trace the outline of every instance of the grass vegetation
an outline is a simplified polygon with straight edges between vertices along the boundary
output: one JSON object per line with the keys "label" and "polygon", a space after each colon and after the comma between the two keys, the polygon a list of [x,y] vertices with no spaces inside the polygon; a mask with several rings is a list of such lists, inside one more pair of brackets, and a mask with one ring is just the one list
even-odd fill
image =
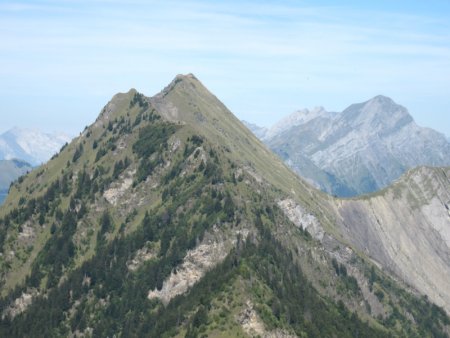
{"label": "grass vegetation", "polygon": [[[0,322],[0,337],[54,337],[67,336],[76,332],[94,336],[151,337],[237,337],[247,335],[237,319],[250,301],[267,332],[279,329],[305,337],[381,337],[398,336],[419,337],[444,336],[448,319],[442,310],[406,292],[395,298],[396,284],[375,270],[366,276],[381,302],[392,309],[391,316],[368,321],[327,290],[343,286],[343,294],[356,302],[362,299],[358,282],[347,270],[346,265],[325,258],[319,265],[313,254],[317,244],[308,233],[291,225],[276,204],[278,198],[288,196],[294,198],[331,229],[333,221],[325,214],[319,214],[320,194],[305,185],[268,151],[216,100],[196,81],[186,79],[175,82],[162,96],[177,108],[179,120],[167,116],[148,99],[135,91],[117,95],[103,110],[97,121],[49,162],[15,183],[5,206],[0,209],[0,269],[3,282],[0,309],[6,309],[23,294],[36,289],[38,294],[26,311],[13,317],[5,316]],[[176,296],[167,304],[147,297],[150,290],[161,290],[167,277],[179,267],[188,251],[194,248],[213,232],[236,242],[224,260],[212,268],[186,293]],[[132,270],[127,267],[139,250],[149,247],[155,250],[155,255]],[[119,191],[128,177],[134,179],[115,204],[105,198],[105,192]],[[33,248],[23,237],[25,225],[34,231]],[[238,230],[247,230],[248,237],[235,237]],[[320,276],[322,287],[310,276]],[[282,234],[286,230],[290,231],[291,239]],[[405,315],[412,312],[414,320]]]}

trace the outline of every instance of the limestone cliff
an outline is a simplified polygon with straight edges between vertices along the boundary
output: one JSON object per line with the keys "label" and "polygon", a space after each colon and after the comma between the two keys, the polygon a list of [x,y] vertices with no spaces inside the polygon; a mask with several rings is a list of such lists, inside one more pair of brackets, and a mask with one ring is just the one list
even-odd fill
{"label": "limestone cliff", "polygon": [[360,250],[370,256],[385,269],[392,272],[450,312],[450,289],[448,285],[450,278],[450,168],[436,168],[422,167],[410,171],[394,184],[378,193],[359,199],[335,200],[335,210],[337,217],[337,224],[347,240]]}

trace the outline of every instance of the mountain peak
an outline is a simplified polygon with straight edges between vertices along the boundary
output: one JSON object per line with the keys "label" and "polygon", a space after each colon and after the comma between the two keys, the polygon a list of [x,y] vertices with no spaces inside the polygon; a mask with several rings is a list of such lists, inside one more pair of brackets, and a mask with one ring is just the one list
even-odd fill
{"label": "mountain peak", "polygon": [[370,102],[375,102],[389,104],[396,104],[391,98],[383,95],[378,95],[367,101]]}
{"label": "mountain peak", "polygon": [[46,133],[36,129],[14,127],[11,129],[0,135],[0,159],[9,159],[18,158],[34,165],[38,165],[46,161],[54,154],[58,152],[63,144],[70,141],[73,138],[61,132],[57,133]]}
{"label": "mountain peak", "polygon": [[201,82],[191,73],[187,73],[189,74],[180,74],[176,75],[174,79],[169,83],[169,85],[164,88],[162,92],[163,93],[169,92],[170,90],[174,89],[176,85],[182,82],[190,82],[194,81],[197,82]]}
{"label": "mountain peak", "polygon": [[[267,145],[284,159],[297,173],[316,182],[326,191],[342,196],[372,192],[384,187],[396,179],[408,168],[420,165],[449,165],[450,146],[443,136],[433,130],[418,126],[406,109],[387,96],[377,95],[368,100],[351,105],[342,112],[325,115],[305,123],[299,123],[295,128],[289,129],[302,119],[314,116],[313,111],[303,110],[293,113],[276,124],[260,137]],[[310,160],[311,164],[306,165]]]}
{"label": "mountain peak", "polygon": [[[344,202],[317,192],[292,172],[245,128],[233,114],[192,75],[175,77],[166,90],[151,98],[134,91],[118,95],[103,108],[100,119],[40,169],[34,171],[11,186],[6,205],[0,209],[0,285],[2,312],[0,336],[46,336],[59,333],[66,336],[86,335],[107,336],[233,336],[242,335],[279,336],[351,336],[354,332],[371,337],[398,336],[404,332],[445,335],[446,314],[406,291],[387,274],[385,267],[394,266],[389,252],[383,241],[407,232],[399,228],[388,237],[389,228],[382,209],[378,227],[368,203],[361,206],[362,214],[353,208],[357,201]],[[416,287],[420,276],[441,277],[442,283],[429,283],[419,290],[439,301],[438,295],[427,292],[436,289],[447,295],[448,265],[421,264],[426,268],[412,275],[412,286]],[[396,225],[406,224],[422,236],[424,227],[407,213]],[[420,261],[420,251],[403,249],[404,261],[411,265]],[[402,235],[403,243],[428,243],[427,238]],[[435,251],[426,247],[426,263],[431,262]],[[370,263],[370,255],[383,264],[380,269]],[[392,311],[410,316],[390,317]],[[384,314],[396,324],[386,325]],[[421,321],[425,314],[433,321]],[[439,202],[440,210],[449,213]]]}
{"label": "mountain peak", "polygon": [[292,127],[300,125],[305,124],[319,117],[328,116],[330,113],[325,110],[322,106],[318,106],[311,109],[307,109],[307,108],[296,111],[281,120],[270,128],[267,137],[271,137]]}
{"label": "mountain peak", "polygon": [[369,111],[373,115],[381,115],[387,118],[393,113],[397,113],[402,116],[409,116],[407,109],[402,106],[398,104],[392,99],[386,96],[381,95],[377,95],[364,103],[364,110]]}
{"label": "mountain peak", "polygon": [[228,110],[192,73],[185,75],[178,74],[169,85],[164,88],[161,92],[150,99],[150,101],[168,120],[176,122],[187,123],[201,124],[218,119],[224,114],[232,115]]}
{"label": "mountain peak", "polygon": [[176,79],[182,80],[189,79],[197,80],[198,82],[198,80],[195,76],[194,74],[190,73],[186,74],[177,74],[175,78]]}
{"label": "mountain peak", "polygon": [[396,130],[414,121],[406,108],[396,103],[390,98],[382,95],[378,95],[368,101],[350,106],[342,112],[342,117],[345,122],[355,128],[362,128],[377,133],[381,132],[385,133],[394,130]]}
{"label": "mountain peak", "polygon": [[307,108],[299,110],[291,114],[290,116],[294,117],[298,120],[310,120],[321,115],[322,114],[328,112],[322,106],[318,106],[311,109],[307,109]]}
{"label": "mountain peak", "polygon": [[193,81],[200,83],[200,81],[191,73],[187,73],[189,74],[180,74],[176,75],[174,79],[158,94],[155,97],[160,99],[164,97],[174,90],[178,84],[188,82],[195,82]]}

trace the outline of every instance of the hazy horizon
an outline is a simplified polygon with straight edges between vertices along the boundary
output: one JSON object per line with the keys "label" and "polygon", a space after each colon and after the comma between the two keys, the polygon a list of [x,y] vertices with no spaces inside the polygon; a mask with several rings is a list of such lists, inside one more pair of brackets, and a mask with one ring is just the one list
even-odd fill
{"label": "hazy horizon", "polygon": [[[4,126],[0,126],[0,134],[4,133],[15,128],[23,129],[27,129],[40,131],[49,134],[55,134],[62,133],[68,136],[75,137],[83,131],[85,127],[83,127],[77,131],[72,131],[72,129],[65,129],[64,127],[60,129],[49,129],[44,126],[34,125],[27,125],[26,123],[21,125],[13,125],[9,127]],[[279,121],[283,118],[299,110],[306,109],[310,110],[320,106],[324,108],[327,112],[340,113],[346,108],[352,104],[357,103],[361,103],[373,98],[372,97],[365,100],[357,102],[353,102],[344,108],[340,110],[335,110],[326,108],[322,105],[317,105],[309,107],[302,107],[290,112],[288,112],[283,115],[279,114],[277,120],[273,121],[269,124],[262,124],[255,121],[249,120],[240,116],[236,112],[232,112],[240,119],[253,124],[263,127],[269,128]],[[422,127],[428,127],[434,129],[439,132],[443,134],[450,140],[450,134],[447,134],[437,128],[433,128],[422,124],[418,122],[414,115],[409,112],[417,124]],[[99,108],[97,115],[93,115],[92,120],[86,122],[85,126],[92,124],[100,113],[101,108]],[[401,103],[397,102],[393,99],[396,103],[402,105]],[[223,103],[226,105],[226,102]],[[147,93],[143,93],[144,95]],[[409,110],[407,106],[406,108]]]}

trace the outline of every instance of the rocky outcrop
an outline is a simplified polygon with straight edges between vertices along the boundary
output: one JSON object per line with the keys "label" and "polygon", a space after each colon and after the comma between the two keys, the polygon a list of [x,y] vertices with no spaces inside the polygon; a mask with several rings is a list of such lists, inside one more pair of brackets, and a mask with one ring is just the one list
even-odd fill
{"label": "rocky outcrop", "polygon": [[305,211],[301,206],[297,204],[291,199],[286,199],[278,202],[277,204],[292,223],[301,228],[307,231],[316,239],[320,241],[323,239],[325,233],[317,218],[313,215]]}
{"label": "rocky outcrop", "polygon": [[137,170],[131,170],[133,171],[129,171],[124,175],[122,175],[122,181],[118,183],[115,182],[110,188],[103,193],[103,197],[111,204],[115,206],[117,205],[120,199],[127,191],[132,185],[133,181],[133,177],[136,171]]}
{"label": "rocky outcrop", "polygon": [[33,289],[28,293],[23,292],[20,297],[16,298],[10,305],[10,306],[5,309],[2,314],[2,318],[8,317],[12,319],[13,318],[18,315],[22,313],[31,305],[33,301],[33,297],[37,295],[38,294],[37,290]]}
{"label": "rocky outcrop", "polygon": [[157,257],[157,251],[155,245],[152,245],[152,243],[148,242],[144,247],[138,250],[132,259],[128,262],[127,261],[127,266],[128,270],[134,272],[146,262]]}
{"label": "rocky outcrop", "polygon": [[267,330],[262,320],[259,316],[255,310],[253,304],[249,299],[245,304],[244,308],[239,314],[237,318],[238,323],[241,325],[243,330],[251,337],[274,338],[293,338],[298,337],[284,330],[279,329],[271,331]]}
{"label": "rocky outcrop", "polygon": [[249,231],[237,231],[233,237],[224,237],[224,235],[218,232],[216,227],[215,234],[210,234],[206,235],[202,243],[192,250],[188,251],[182,262],[171,274],[164,282],[161,290],[151,290],[148,294],[148,299],[159,298],[165,305],[174,297],[185,292],[202,278],[206,272],[224,260],[236,242],[236,236],[239,234],[245,238],[247,237]]}
{"label": "rocky outcrop", "polygon": [[444,168],[440,169],[423,167],[409,172],[392,186],[375,195],[366,198],[350,200],[335,200],[335,209],[337,216],[337,224],[348,241],[374,259],[385,269],[393,273],[422,293],[427,295],[432,301],[450,311],[450,290],[447,285],[450,278],[450,216],[449,212],[450,198],[450,168]]}

